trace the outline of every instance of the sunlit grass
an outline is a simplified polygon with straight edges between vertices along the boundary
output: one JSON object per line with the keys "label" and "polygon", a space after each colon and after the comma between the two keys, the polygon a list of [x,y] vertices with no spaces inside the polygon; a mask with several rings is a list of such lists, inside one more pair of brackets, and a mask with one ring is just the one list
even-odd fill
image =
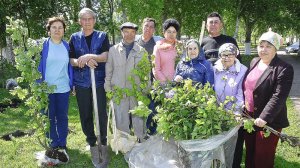
{"label": "sunlit grass", "polygon": [[[10,168],[37,167],[34,153],[40,151],[44,150],[37,142],[36,137],[23,137],[21,138],[16,138],[12,141],[5,141],[0,138],[0,167]],[[69,126],[70,132],[67,141],[68,153],[70,157],[70,160],[68,164],[59,166],[59,167],[74,168],[92,168],[90,152],[85,149],[87,144],[86,145],[85,137],[81,129],[81,126],[79,118],[79,114],[75,97],[71,96],[70,102],[69,117]],[[25,115],[26,111],[26,107],[22,106],[15,109],[11,108],[6,110],[3,114],[0,114],[0,137],[4,134],[12,132],[16,130],[21,130],[26,131],[29,129],[26,125],[30,125],[30,117]],[[111,161],[109,166],[113,168],[124,168],[128,167],[128,166],[122,154],[116,155],[111,151],[110,152]],[[2,90],[1,95],[5,91]]]}
{"label": "sunlit grass", "polygon": [[[10,168],[37,167],[37,164],[35,158],[34,153],[43,149],[36,141],[35,137],[25,137],[21,138],[16,138],[12,141],[5,141],[0,139],[0,167]],[[69,119],[69,125],[70,133],[68,136],[68,153],[70,157],[70,161],[68,164],[59,166],[59,167],[74,168],[79,168],[83,167],[88,168],[92,168],[90,152],[85,149],[86,146],[85,137],[82,132],[79,117],[76,100],[74,96],[71,96],[70,102]],[[0,114],[0,136],[7,133],[17,130],[28,130],[27,125],[30,125],[30,117],[25,115],[27,107],[21,106],[15,109],[11,108],[6,110],[3,114]],[[275,168],[296,168],[300,167],[300,149],[289,146],[286,142],[279,142],[276,155],[275,164]],[[288,116],[291,126],[283,130],[284,133],[295,136],[300,137],[300,115],[296,111],[290,98],[287,102],[288,108]],[[110,151],[111,160],[110,165],[111,168],[125,168],[129,166],[126,163],[122,154],[116,155]],[[2,96],[3,89],[1,93]]]}

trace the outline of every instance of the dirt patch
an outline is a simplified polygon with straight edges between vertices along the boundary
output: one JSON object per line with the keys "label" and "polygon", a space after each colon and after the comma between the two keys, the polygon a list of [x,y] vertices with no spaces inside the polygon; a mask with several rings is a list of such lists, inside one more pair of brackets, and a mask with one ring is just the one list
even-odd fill
{"label": "dirt patch", "polygon": [[25,136],[29,136],[33,135],[34,131],[35,130],[24,131],[20,130],[16,130],[16,131],[6,134],[2,136],[1,135],[1,139],[5,140],[6,141],[10,141],[14,138],[24,137]]}
{"label": "dirt patch", "polygon": [[19,99],[15,98],[9,99],[6,98],[4,99],[0,102],[0,113],[3,113],[6,109],[7,108],[16,108],[23,102]]}

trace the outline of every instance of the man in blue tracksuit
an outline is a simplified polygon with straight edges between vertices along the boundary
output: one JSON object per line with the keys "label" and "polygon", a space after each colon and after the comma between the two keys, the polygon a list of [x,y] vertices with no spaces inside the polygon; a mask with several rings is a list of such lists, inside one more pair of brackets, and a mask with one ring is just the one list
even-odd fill
{"label": "man in blue tracksuit", "polygon": [[[69,43],[70,47],[70,61],[74,69],[74,82],[77,101],[79,109],[82,129],[86,136],[86,140],[90,146],[90,149],[92,158],[92,162],[95,167],[106,167],[108,163],[107,162],[107,125],[106,98],[106,94],[104,89],[105,67],[105,61],[106,63],[109,47],[109,42],[107,34],[104,32],[94,30],[94,26],[96,22],[96,15],[90,8],[83,8],[79,13],[79,22],[82,28],[82,30],[71,35],[71,38]],[[97,138],[96,138],[94,130],[93,117],[92,89],[91,87],[90,68],[94,68],[95,72],[96,88],[99,119],[101,140],[101,144],[96,143]],[[100,163],[99,152],[101,152],[105,162]],[[96,145],[104,145],[100,148]],[[104,151],[99,151],[100,149]]]}

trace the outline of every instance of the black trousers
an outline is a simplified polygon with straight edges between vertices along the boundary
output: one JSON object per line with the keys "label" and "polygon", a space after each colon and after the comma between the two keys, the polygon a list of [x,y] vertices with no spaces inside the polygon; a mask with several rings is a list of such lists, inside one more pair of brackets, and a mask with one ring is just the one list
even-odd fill
{"label": "black trousers", "polygon": [[[97,139],[95,135],[94,126],[93,103],[92,92],[92,88],[85,88],[77,86],[75,86],[77,102],[79,108],[80,118],[82,128],[83,132],[86,136],[86,140],[90,146],[95,146]],[[106,93],[104,89],[104,86],[99,86],[101,87],[96,88],[97,100],[98,110],[99,120],[101,140],[102,145],[106,145],[107,143],[107,122],[108,118],[106,108]]]}
{"label": "black trousers", "polygon": [[242,125],[238,131],[238,136],[235,149],[233,162],[232,167],[233,168],[241,168],[241,165],[240,167],[242,160],[243,152],[244,136],[244,128]]}

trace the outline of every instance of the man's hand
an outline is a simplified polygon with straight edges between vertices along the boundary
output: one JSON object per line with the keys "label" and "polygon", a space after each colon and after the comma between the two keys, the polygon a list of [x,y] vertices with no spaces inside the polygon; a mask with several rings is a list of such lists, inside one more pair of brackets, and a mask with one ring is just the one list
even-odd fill
{"label": "man's hand", "polygon": [[79,68],[83,68],[87,63],[90,59],[91,58],[90,54],[86,54],[81,56],[77,59],[78,66]]}
{"label": "man's hand", "polygon": [[94,68],[93,69],[97,67],[98,65],[97,61],[93,60],[95,59],[89,59],[91,60],[87,61],[86,65],[90,67],[90,68]]}

